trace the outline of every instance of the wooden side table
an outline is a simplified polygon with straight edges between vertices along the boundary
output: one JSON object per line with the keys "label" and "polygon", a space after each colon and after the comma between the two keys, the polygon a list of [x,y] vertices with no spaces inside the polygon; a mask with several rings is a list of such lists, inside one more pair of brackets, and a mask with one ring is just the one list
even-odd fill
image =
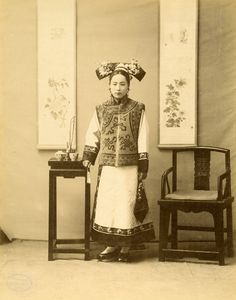
{"label": "wooden side table", "polygon": [[[88,169],[83,166],[81,161],[59,161],[53,158],[48,161],[48,165],[50,166],[49,175],[49,215],[48,250],[48,260],[50,261],[54,260],[54,253],[81,253],[85,254],[84,257],[85,260],[89,260],[90,244],[90,181]],[[85,181],[85,222],[84,239],[58,239],[57,236],[57,177],[71,178],[80,177],[84,177]],[[84,244],[84,248],[76,249],[78,248],[61,248],[57,245],[65,245],[65,244],[69,245],[78,244]]]}

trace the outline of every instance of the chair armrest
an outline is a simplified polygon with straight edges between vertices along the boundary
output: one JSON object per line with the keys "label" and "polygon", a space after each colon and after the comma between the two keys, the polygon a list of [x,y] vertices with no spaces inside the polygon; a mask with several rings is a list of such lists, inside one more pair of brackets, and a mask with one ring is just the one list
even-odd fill
{"label": "chair armrest", "polygon": [[[218,195],[217,200],[222,200],[223,198],[230,197],[231,195],[230,178],[230,174],[231,174],[230,170],[227,170],[227,171],[217,177],[217,187]],[[225,182],[226,181],[224,186],[223,184],[224,180]]]}
{"label": "chair armrest", "polygon": [[170,193],[170,187],[168,177],[171,172],[173,173],[174,168],[173,166],[169,168],[162,174],[161,181],[161,196],[162,200],[164,198],[166,194]]}

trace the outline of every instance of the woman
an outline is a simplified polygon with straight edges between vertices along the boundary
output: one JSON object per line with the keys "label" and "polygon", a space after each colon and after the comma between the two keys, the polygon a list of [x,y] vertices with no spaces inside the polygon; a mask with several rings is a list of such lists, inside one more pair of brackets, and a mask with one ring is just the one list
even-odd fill
{"label": "woman", "polygon": [[87,133],[83,156],[83,163],[85,167],[95,163],[98,152],[100,151],[99,167],[97,187],[95,198],[92,226],[92,238],[97,241],[103,242],[107,245],[106,249],[98,255],[98,259],[102,261],[108,261],[117,260],[126,263],[129,259],[129,249],[132,244],[146,241],[154,238],[154,234],[153,225],[149,213],[145,212],[143,217],[139,218],[135,213],[138,182],[146,178],[148,170],[148,154],[147,147],[148,131],[144,104],[133,100],[128,97],[131,75],[141,81],[145,74],[142,68],[138,65],[136,61],[132,61],[130,64],[116,63],[104,63],[95,71],[99,79],[109,76],[109,87],[111,95],[110,99],[102,104],[97,106],[89,126]]}

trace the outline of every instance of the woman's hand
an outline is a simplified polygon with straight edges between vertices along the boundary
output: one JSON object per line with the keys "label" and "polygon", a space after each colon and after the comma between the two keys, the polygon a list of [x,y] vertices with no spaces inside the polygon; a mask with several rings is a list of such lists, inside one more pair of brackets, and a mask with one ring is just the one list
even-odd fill
{"label": "woman's hand", "polygon": [[91,165],[90,161],[88,160],[84,160],[82,163],[85,168],[89,168]]}
{"label": "woman's hand", "polygon": [[147,172],[139,172],[138,175],[138,179],[141,180],[145,180],[147,176]]}

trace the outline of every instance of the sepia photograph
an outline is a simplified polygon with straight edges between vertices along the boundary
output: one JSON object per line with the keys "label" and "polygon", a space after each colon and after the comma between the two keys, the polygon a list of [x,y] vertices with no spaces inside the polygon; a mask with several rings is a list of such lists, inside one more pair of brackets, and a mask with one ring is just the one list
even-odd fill
{"label": "sepia photograph", "polygon": [[223,300],[236,300],[236,268],[235,247],[236,213],[234,201],[236,188],[236,2],[231,0],[0,0],[0,300],[92,300]]}

